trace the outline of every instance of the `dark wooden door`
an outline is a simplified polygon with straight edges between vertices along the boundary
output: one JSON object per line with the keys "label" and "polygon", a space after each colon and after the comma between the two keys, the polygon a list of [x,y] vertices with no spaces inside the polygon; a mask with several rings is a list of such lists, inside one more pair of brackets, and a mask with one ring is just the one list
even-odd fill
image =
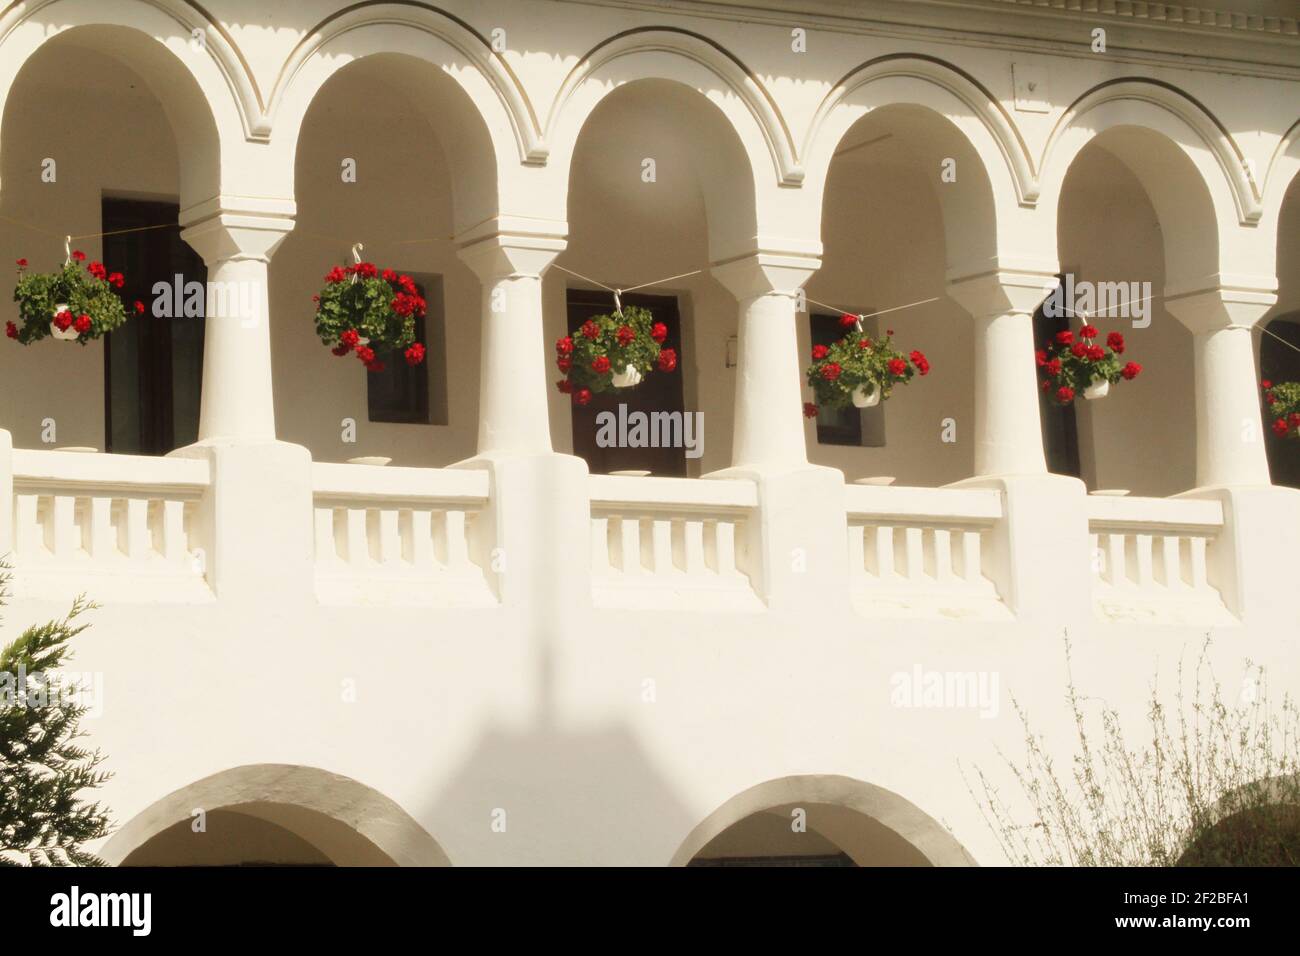
{"label": "dark wooden door", "polygon": [[[671,373],[651,371],[637,387],[611,390],[594,396],[588,406],[572,405],[574,454],[585,459],[592,474],[626,470],[647,470],[656,475],[685,477],[686,473],[685,449],[681,447],[602,447],[597,443],[598,414],[611,411],[617,417],[620,403],[626,406],[626,412],[663,412],[684,414],[683,369],[685,364],[682,352],[680,319],[677,300],[672,296],[629,294],[621,296],[624,305],[644,307],[669,330],[662,347],[675,349],[679,366]],[[613,312],[614,304],[612,293],[581,290],[568,290],[568,329],[571,335],[589,318]]]}
{"label": "dark wooden door", "polygon": [[[106,234],[102,246],[107,269],[124,273],[126,284],[119,292],[127,308],[128,321],[105,338],[105,447],[108,452],[161,455],[192,442],[197,438],[204,334],[204,318],[169,315],[174,304],[172,292],[165,293],[166,303],[156,310],[155,284],[165,283],[168,289],[195,281],[206,288],[206,268],[200,256],[180,238],[179,224],[158,228],[144,228],[178,223],[178,206],[171,203],[108,198],[102,200],[102,229]],[[137,315],[132,306],[138,300],[145,305],[144,315]]]}

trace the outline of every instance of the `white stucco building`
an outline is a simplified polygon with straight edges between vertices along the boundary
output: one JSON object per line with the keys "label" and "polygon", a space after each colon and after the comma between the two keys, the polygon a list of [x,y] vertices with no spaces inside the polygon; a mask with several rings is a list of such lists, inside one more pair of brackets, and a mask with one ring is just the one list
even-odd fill
{"label": "white stucco building", "polygon": [[[1267,668],[1272,689],[1300,691],[1299,610],[1300,442],[1273,437],[1260,411],[1260,377],[1299,378],[1300,252],[1300,12],[1291,1],[1206,0],[1209,6],[1117,0],[453,0],[348,4],[334,0],[19,0],[0,7],[0,260],[51,270],[64,260],[64,238],[136,280],[181,276],[265,291],[260,318],[136,319],[107,343],[0,342],[0,546],[15,568],[3,633],[61,614],[80,591],[98,603],[74,666],[103,676],[102,712],[85,723],[115,776],[103,791],[119,829],[99,850],[113,863],[683,864],[695,858],[848,857],[859,864],[1003,862],[961,773],[1020,746],[1012,695],[1066,747],[1065,635],[1078,684],[1140,720],[1149,683],[1210,636],[1226,684],[1249,658]],[[646,285],[644,301],[669,318],[680,366],[629,404],[703,414],[700,455],[596,448],[587,415],[556,389],[552,343],[608,291]],[[315,338],[311,297],[357,242],[368,260],[416,275],[430,301],[425,372],[378,385]],[[1065,272],[1082,282],[1150,283],[1141,316],[1101,316],[1098,326],[1123,332],[1143,375],[1068,413],[1039,402],[1035,310]],[[934,370],[868,413],[805,419],[803,371],[824,315],[848,309],[930,357]],[[895,677],[920,673],[979,675],[996,693],[980,706],[897,707]],[[807,808],[810,834],[790,833],[790,808]]]}

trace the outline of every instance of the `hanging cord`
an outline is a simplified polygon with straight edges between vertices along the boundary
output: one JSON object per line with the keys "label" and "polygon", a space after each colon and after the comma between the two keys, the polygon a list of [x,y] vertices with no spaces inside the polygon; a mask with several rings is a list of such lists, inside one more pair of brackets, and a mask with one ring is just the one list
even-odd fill
{"label": "hanging cord", "polygon": [[806,297],[806,301],[811,304],[831,311],[846,314],[856,315],[858,330],[862,331],[861,325],[862,321],[868,318],[902,310],[937,301],[940,297],[933,297],[870,313],[860,314]]}
{"label": "hanging cord", "polygon": [[618,289],[559,265],[554,265],[553,267],[574,277],[600,287],[613,294],[615,306],[615,313],[621,316],[623,312],[621,298],[624,293],[631,292],[698,275],[704,273],[702,269],[672,276],[640,284],[627,289]]}

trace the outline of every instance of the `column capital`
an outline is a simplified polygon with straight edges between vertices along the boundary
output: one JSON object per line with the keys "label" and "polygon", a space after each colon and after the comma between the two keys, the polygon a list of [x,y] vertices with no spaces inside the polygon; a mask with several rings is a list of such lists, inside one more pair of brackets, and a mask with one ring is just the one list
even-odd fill
{"label": "column capital", "polygon": [[1250,329],[1277,303],[1276,280],[1268,287],[1265,279],[1258,284],[1224,285],[1204,289],[1173,293],[1167,290],[1164,299],[1165,308],[1193,333],[1204,333],[1228,329]]}
{"label": "column capital", "polygon": [[504,278],[527,277],[541,277],[567,245],[566,237],[528,232],[495,232],[464,241],[464,234],[459,238],[458,255],[476,274],[483,282]]}
{"label": "column capital", "polygon": [[271,255],[294,227],[292,201],[269,200],[224,206],[214,200],[185,210],[181,218],[184,225],[180,237],[197,252],[209,266],[226,261],[251,260],[269,263]]}
{"label": "column capital", "polygon": [[800,252],[778,251],[756,251],[745,255],[715,263],[710,266],[710,273],[740,301],[770,294],[783,295],[793,298],[821,265],[820,257]]}
{"label": "column capital", "polygon": [[947,295],[977,319],[1010,314],[1031,315],[1059,282],[1056,273],[1035,269],[1011,269],[997,268],[987,272],[948,279]]}

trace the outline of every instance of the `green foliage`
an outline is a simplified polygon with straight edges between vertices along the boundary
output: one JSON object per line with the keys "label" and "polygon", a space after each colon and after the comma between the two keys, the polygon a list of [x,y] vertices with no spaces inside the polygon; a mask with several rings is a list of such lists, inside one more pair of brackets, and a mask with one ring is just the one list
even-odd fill
{"label": "green foliage", "polygon": [[1026,713],[1016,704],[1025,731],[1026,757],[1022,764],[1003,756],[1028,813],[1014,812],[985,773],[977,769],[981,794],[971,793],[1012,864],[1095,866],[1300,865],[1300,712],[1289,696],[1271,710],[1263,670],[1247,664],[1238,704],[1226,704],[1220,685],[1208,668],[1208,640],[1196,666],[1191,694],[1187,692],[1181,663],[1172,716],[1158,694],[1158,679],[1153,682],[1146,715],[1151,741],[1138,749],[1127,744],[1118,711],[1104,706],[1091,717],[1070,675],[1066,697],[1074,717],[1078,745],[1068,772],[1058,771],[1044,739],[1031,731]]}
{"label": "green foliage", "polygon": [[98,262],[83,269],[78,262],[70,261],[58,271],[53,273],[30,273],[21,266],[13,298],[18,303],[19,323],[15,337],[19,343],[26,345],[52,335],[50,326],[59,305],[66,305],[72,319],[85,314],[90,320],[90,329],[78,335],[77,341],[83,345],[122,325],[128,317],[122,302],[109,281],[91,274],[91,270],[104,271]]}
{"label": "green foliage", "polygon": [[[373,356],[367,359],[366,347],[373,353],[404,350],[414,342],[416,317],[425,315],[426,305],[411,277],[386,269],[381,272],[369,262],[345,268],[335,267],[326,277],[326,285],[317,297],[316,330],[322,342],[333,347],[336,355],[344,355],[355,348],[367,368],[374,364]],[[358,345],[358,337],[370,340]]]}
{"label": "green foliage", "polygon": [[1290,382],[1276,383],[1266,382],[1264,388],[1265,413],[1275,434],[1300,441],[1300,382]]}
{"label": "green foliage", "polygon": [[[591,393],[601,393],[613,387],[613,373],[622,373],[629,364],[644,376],[657,366],[662,371],[673,371],[677,356],[670,350],[660,348],[667,331],[665,326],[655,324],[649,310],[631,305],[622,311],[589,319],[574,335],[562,337],[557,344],[557,365],[567,376],[568,390],[577,395],[585,388]],[[671,367],[665,359],[665,355],[671,355]]]}
{"label": "green foliage", "polygon": [[880,390],[882,401],[889,398],[895,385],[909,383],[914,374],[927,375],[931,366],[920,351],[905,355],[892,346],[891,334],[874,341],[862,329],[855,316],[844,316],[843,324],[851,330],[842,338],[830,346],[816,346],[813,351],[814,362],[806,369],[807,384],[813,389],[816,403],[810,412],[815,415],[817,407],[842,408],[852,405],[852,395],[859,386],[866,385]]}
{"label": "green foliage", "polygon": [[[80,793],[99,786],[111,776],[98,768],[104,758],[98,750],[87,750],[76,743],[84,735],[78,725],[87,708],[69,694],[49,693],[37,696],[36,688],[49,689],[48,676],[70,657],[68,642],[86,628],[75,620],[93,606],[78,598],[64,619],[29,628],[10,644],[0,649],[0,865],[18,865],[19,858],[32,866],[103,865],[97,857],[81,849],[82,844],[108,835],[108,813],[97,803],[85,803]],[[7,575],[0,573],[0,604],[6,595]],[[27,686],[25,695],[18,692],[20,672]]]}
{"label": "green foliage", "polygon": [[1093,340],[1100,337],[1100,332],[1092,325],[1084,325],[1077,334],[1067,331],[1061,332],[1036,355],[1038,367],[1044,376],[1041,387],[1060,405],[1070,405],[1080,393],[1094,383],[1105,382],[1115,385],[1120,379],[1133,380],[1142,370],[1142,366],[1132,361],[1125,362],[1120,359],[1126,348],[1123,337],[1119,332],[1112,332],[1107,335],[1105,345],[1098,344]]}

